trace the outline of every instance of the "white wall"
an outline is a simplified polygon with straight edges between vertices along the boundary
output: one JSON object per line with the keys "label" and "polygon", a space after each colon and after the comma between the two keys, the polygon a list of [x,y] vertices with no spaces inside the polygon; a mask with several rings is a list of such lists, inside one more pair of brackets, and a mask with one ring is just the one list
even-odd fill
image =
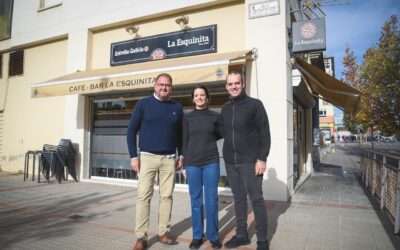
{"label": "white wall", "polygon": [[[250,19],[246,16],[245,25],[246,35],[245,40],[246,48],[258,48],[258,57],[251,70],[251,82],[247,82],[248,86],[247,90],[251,96],[256,97],[263,102],[269,117],[271,136],[271,150],[267,162],[267,175],[263,185],[264,195],[267,199],[280,200],[286,201],[289,196],[288,188],[292,190],[293,154],[293,124],[292,118],[293,98],[291,78],[291,69],[287,46],[287,36],[286,1],[280,0],[280,14],[276,15]],[[245,12],[249,12],[247,5],[261,1],[247,0]]]}
{"label": "white wall", "polygon": [[0,81],[0,86],[6,86],[0,89],[1,93],[4,97],[3,101],[4,113],[3,111],[4,122],[0,124],[0,128],[3,132],[0,164],[3,171],[16,172],[23,171],[24,167],[24,155],[29,150],[41,150],[44,144],[58,144],[64,129],[64,97],[35,98],[31,98],[31,92],[30,85],[35,82],[44,81],[65,74],[66,63],[67,59],[67,40],[61,40],[48,44],[26,48],[24,51],[24,71],[22,75],[8,77],[8,52],[4,54],[7,61],[3,61],[7,67],[3,68],[4,77]]}
{"label": "white wall", "polygon": [[[166,12],[177,12],[185,8],[189,8],[197,6],[216,4],[227,2],[231,2],[231,0],[216,1],[208,0],[177,0],[173,1],[155,0],[148,1],[138,0],[116,0],[112,1],[104,0],[59,0],[63,4],[57,7],[39,11],[39,0],[14,0],[14,7],[11,46],[16,46],[66,35],[71,32],[83,29],[89,29],[114,25],[118,23],[127,24],[139,17],[156,16]],[[0,50],[4,49],[5,44],[0,42]]]}
{"label": "white wall", "polygon": [[334,106],[331,104],[330,103],[324,104],[324,101],[321,99],[319,99],[319,110],[325,110],[326,112],[326,116],[334,116]]}

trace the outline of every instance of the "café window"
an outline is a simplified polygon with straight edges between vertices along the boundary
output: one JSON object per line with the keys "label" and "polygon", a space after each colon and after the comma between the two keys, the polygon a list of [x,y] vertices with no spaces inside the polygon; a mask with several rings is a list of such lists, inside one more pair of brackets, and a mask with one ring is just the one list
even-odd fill
{"label": "caf\u00e9 window", "polygon": [[326,115],[326,110],[319,110],[319,116],[321,117],[325,117]]}
{"label": "caf\u00e9 window", "polygon": [[13,76],[22,75],[24,71],[24,50],[20,50],[18,51],[12,52],[10,53],[9,66],[9,76]]}
{"label": "caf\u00e9 window", "polygon": [[[104,96],[94,97],[91,101],[91,132],[90,165],[89,173],[91,178],[109,178],[118,179],[137,180],[136,172],[131,169],[130,160],[126,140],[126,135],[130,117],[138,100],[145,96],[152,94],[152,89],[143,89],[143,92],[137,91],[132,97],[132,93],[126,95],[116,96]],[[221,90],[225,91],[223,83],[213,86],[209,86],[211,94],[211,103],[209,108],[216,112],[220,112],[222,106],[228,99],[227,93],[219,91]],[[181,93],[190,93],[191,87],[177,87],[173,90],[176,95],[171,97],[183,106],[184,114],[192,111],[194,106],[190,95]],[[229,188],[230,186],[227,177],[225,166],[222,155],[223,140],[218,140],[217,145],[220,155],[220,170],[219,187]],[[177,171],[175,176],[176,180],[176,184],[187,184],[187,180],[183,175],[181,171]]]}

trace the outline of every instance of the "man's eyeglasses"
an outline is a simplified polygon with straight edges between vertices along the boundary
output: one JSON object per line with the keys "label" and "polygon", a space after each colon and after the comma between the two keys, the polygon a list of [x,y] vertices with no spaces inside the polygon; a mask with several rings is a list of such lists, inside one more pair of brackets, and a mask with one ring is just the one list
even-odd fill
{"label": "man's eyeglasses", "polygon": [[171,88],[172,86],[172,84],[168,84],[159,83],[155,84],[159,87]]}

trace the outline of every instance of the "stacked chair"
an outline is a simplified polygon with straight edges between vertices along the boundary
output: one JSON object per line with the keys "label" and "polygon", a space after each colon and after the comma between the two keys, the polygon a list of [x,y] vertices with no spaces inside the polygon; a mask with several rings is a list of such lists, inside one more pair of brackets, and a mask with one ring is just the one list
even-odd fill
{"label": "stacked chair", "polygon": [[[48,182],[51,175],[55,177],[60,184],[62,179],[66,179],[65,174],[69,174],[73,177],[75,181],[79,181],[77,179],[75,165],[75,151],[72,144],[71,140],[65,139],[61,139],[57,146],[53,145],[45,144],[41,153],[41,167],[43,175],[45,175]],[[63,173],[66,166],[68,173]]]}

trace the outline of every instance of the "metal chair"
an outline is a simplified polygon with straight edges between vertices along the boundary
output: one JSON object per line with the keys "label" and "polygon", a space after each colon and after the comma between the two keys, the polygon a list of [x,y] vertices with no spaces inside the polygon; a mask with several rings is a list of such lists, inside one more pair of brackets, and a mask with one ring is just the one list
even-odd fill
{"label": "metal chair", "polygon": [[35,177],[35,169],[36,155],[36,151],[28,150],[25,155],[24,170],[24,180],[25,182],[27,178],[28,180],[29,174],[29,167],[30,160],[31,156],[33,160],[32,169],[32,181],[34,181]]}
{"label": "metal chair", "polygon": [[122,166],[118,166],[120,167],[114,169],[113,176],[113,178],[123,178],[125,177],[126,179],[126,174],[125,170]]}
{"label": "metal chair", "polygon": [[[76,173],[75,162],[75,151],[72,145],[71,140],[65,139],[61,139],[58,146],[54,145],[45,144],[41,153],[42,156],[41,159],[42,170],[45,175],[47,180],[49,180],[50,175],[55,177],[60,184],[62,179],[66,180],[69,174],[73,177],[75,181],[78,181]],[[68,170],[65,173],[65,167]]]}
{"label": "metal chair", "polygon": [[67,139],[61,139],[58,146],[58,150],[60,154],[62,161],[67,168],[69,174],[73,177],[75,181],[78,181],[76,173],[75,160],[75,151],[72,144],[71,140]]}
{"label": "metal chair", "polygon": [[42,171],[48,182],[50,175],[55,176],[58,182],[61,183],[61,179],[64,171],[63,170],[64,166],[62,157],[58,151],[58,146],[51,145],[47,144],[44,144],[43,149],[41,153],[41,159]]}

